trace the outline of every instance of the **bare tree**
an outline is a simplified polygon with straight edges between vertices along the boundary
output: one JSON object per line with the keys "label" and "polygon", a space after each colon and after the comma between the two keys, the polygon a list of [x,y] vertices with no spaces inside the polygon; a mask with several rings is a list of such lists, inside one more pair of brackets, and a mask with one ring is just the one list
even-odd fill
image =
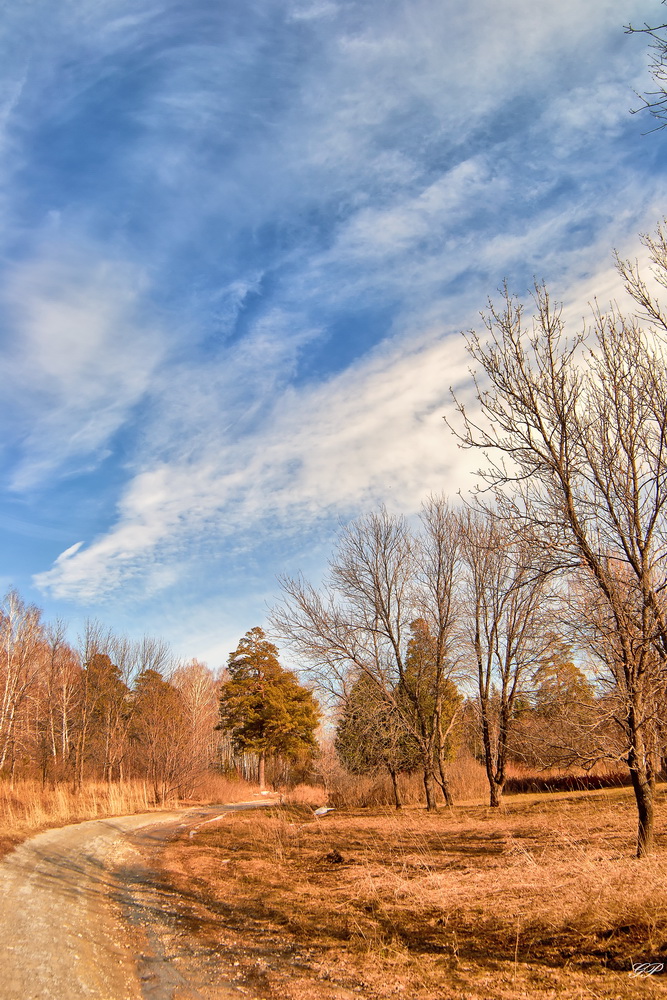
{"label": "bare tree", "polygon": [[133,742],[138,751],[136,764],[139,772],[144,774],[152,785],[155,801],[164,804],[189,776],[189,763],[186,755],[188,736],[182,699],[178,690],[157,671],[149,667],[142,671],[136,678],[133,695],[135,710],[133,714],[131,733]]}
{"label": "bare tree", "polygon": [[553,645],[549,606],[554,596],[549,587],[549,568],[539,551],[529,546],[519,533],[489,513],[465,511],[460,518],[465,542],[463,546],[465,610],[462,616],[461,629],[465,644],[472,656],[477,684],[477,706],[484,758],[490,792],[490,807],[499,807],[506,779],[506,767],[515,723],[518,700],[538,667],[548,655]]}
{"label": "bare tree", "polygon": [[640,107],[632,110],[632,115],[641,111],[647,111],[659,122],[652,131],[663,129],[667,124],[667,23],[662,23],[651,25],[646,23],[640,28],[628,25],[625,33],[646,35],[650,39],[649,46],[649,68],[652,76],[657,86],[657,90],[648,93],[644,96],[638,94],[637,96],[641,102]]}
{"label": "bare tree", "polygon": [[[137,676],[144,671],[151,670],[166,676],[170,671],[173,661],[171,650],[167,640],[146,635],[133,645],[133,672]],[[127,678],[128,683],[132,678]]]}
{"label": "bare tree", "polygon": [[214,762],[220,734],[216,728],[219,721],[218,688],[213,673],[204,663],[194,659],[178,666],[170,676],[170,681],[179,692],[181,697],[187,737],[184,754],[187,764],[188,783],[192,789],[197,779]]}
{"label": "bare tree", "polygon": [[[613,653],[607,667],[623,697],[623,724],[627,738],[627,758],[638,810],[638,857],[651,851],[653,840],[655,762],[649,721],[655,685],[665,687],[667,654],[667,369],[664,344],[667,321],[634,265],[618,262],[627,287],[638,306],[638,316],[627,318],[613,308],[607,314],[595,309],[592,326],[568,338],[560,312],[542,286],[535,287],[533,320],[526,324],[523,307],[506,291],[500,308],[492,305],[485,321],[489,337],[484,341],[473,333],[468,338],[468,351],[485,378],[476,383],[480,414],[470,415],[461,404],[456,432],[463,446],[482,449],[489,462],[481,474],[497,497],[500,513],[523,522],[524,530],[568,572],[586,573],[603,608],[608,644]],[[661,231],[655,240],[646,239],[658,279],[667,284],[667,252]]]}
{"label": "bare tree", "polygon": [[16,760],[15,749],[17,718],[38,678],[41,657],[44,651],[41,645],[43,637],[43,628],[39,609],[31,605],[26,605],[17,592],[11,589],[6,595],[0,611],[0,770],[9,763],[12,779]]}
{"label": "bare tree", "polygon": [[[403,518],[389,515],[385,508],[359,519],[343,531],[335,554],[330,563],[328,583],[320,593],[301,579],[283,579],[283,602],[274,610],[273,621],[276,630],[311,667],[321,687],[343,701],[361,674],[365,674],[382,694],[383,704],[395,713],[420,748],[428,809],[436,808],[435,787],[439,784],[447,800],[449,793],[441,753],[451,721],[442,711],[444,683],[452,678],[455,664],[450,649],[455,607],[449,592],[454,574],[455,550],[445,524],[455,533],[455,526],[443,499],[427,504],[423,514],[423,532],[417,541]],[[410,667],[408,651],[412,623],[422,617],[431,627],[434,640],[429,661]],[[428,674],[430,706],[422,696]]]}
{"label": "bare tree", "polygon": [[49,772],[56,780],[63,778],[73,763],[75,730],[81,689],[81,669],[78,658],[66,641],[66,631],[63,623],[59,621],[45,629],[46,667],[43,683],[42,733],[42,780],[46,781]]}

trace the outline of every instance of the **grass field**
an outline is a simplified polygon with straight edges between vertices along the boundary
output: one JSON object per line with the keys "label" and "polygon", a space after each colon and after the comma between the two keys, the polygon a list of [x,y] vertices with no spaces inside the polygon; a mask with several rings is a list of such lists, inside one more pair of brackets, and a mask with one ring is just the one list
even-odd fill
{"label": "grass field", "polygon": [[[36,780],[20,780],[12,788],[8,782],[0,782],[0,857],[27,838],[44,829],[101,817],[138,813],[164,808],[161,804],[156,805],[150,789],[144,781],[129,781],[121,783],[85,782],[81,789],[74,792],[69,784],[45,785]],[[249,799],[256,787],[243,781],[232,781],[216,775],[207,775],[197,790],[197,802],[234,802]],[[179,806],[179,800],[174,796],[165,807]]]}
{"label": "grass field", "polygon": [[408,997],[423,1000],[504,1000],[508,998],[652,998],[666,994],[667,976],[631,976],[633,962],[667,959],[667,833],[660,828],[667,792],[659,790],[657,852],[642,862],[634,858],[635,811],[630,790],[512,796],[500,812],[481,805],[464,805],[429,816],[422,810],[336,810],[319,821],[305,805],[233,814],[169,845],[163,860],[163,877],[177,893],[180,925],[256,996],[295,1000]]}

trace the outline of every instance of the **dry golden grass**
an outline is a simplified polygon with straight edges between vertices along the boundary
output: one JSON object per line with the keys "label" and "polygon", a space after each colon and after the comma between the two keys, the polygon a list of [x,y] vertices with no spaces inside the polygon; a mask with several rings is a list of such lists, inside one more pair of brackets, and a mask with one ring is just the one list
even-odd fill
{"label": "dry golden grass", "polygon": [[203,774],[195,783],[187,798],[182,800],[181,804],[191,801],[204,804],[226,804],[252,800],[258,794],[258,785],[246,781],[242,779],[232,778],[219,774],[209,772]]}
{"label": "dry golden grass", "polygon": [[199,836],[170,844],[164,859],[165,874],[178,891],[183,919],[192,918],[192,932],[236,962],[257,996],[302,1000],[326,996],[382,998],[401,996],[426,1000],[508,1000],[518,998],[652,998],[663,994],[665,978],[631,978],[632,962],[667,956],[667,836],[659,833],[657,854],[640,862],[633,857],[635,816],[631,792],[615,789],[592,793],[513,796],[501,812],[470,804],[430,816],[419,810],[336,811],[317,821],[305,805],[270,810],[264,815],[236,813],[203,830]]}
{"label": "dry golden grass", "polygon": [[[20,780],[11,788],[8,782],[0,782],[0,857],[26,838],[44,829],[107,816],[145,812],[166,807],[155,805],[150,787],[144,781],[131,781],[120,783],[86,782],[80,791],[74,792],[70,785],[44,786],[37,780]],[[217,775],[209,775],[194,789],[195,802],[236,802],[251,798],[255,787],[243,781],[233,781]],[[167,809],[179,806],[178,800],[174,797],[166,805]]]}
{"label": "dry golden grass", "polygon": [[314,809],[328,802],[329,798],[327,791],[322,785],[298,784],[283,795],[283,801],[289,805],[300,806],[309,806]]}
{"label": "dry golden grass", "polygon": [[[328,797],[323,791],[319,802],[328,801],[338,807],[357,807],[392,806],[394,802],[391,780],[386,773],[373,776],[340,775],[332,783]],[[446,766],[452,795],[456,802],[471,801],[488,797],[489,793],[485,769],[480,763],[470,756],[462,756]],[[404,805],[421,805],[424,801],[424,791],[423,780],[420,774],[407,775],[400,774],[398,781],[401,798]]]}

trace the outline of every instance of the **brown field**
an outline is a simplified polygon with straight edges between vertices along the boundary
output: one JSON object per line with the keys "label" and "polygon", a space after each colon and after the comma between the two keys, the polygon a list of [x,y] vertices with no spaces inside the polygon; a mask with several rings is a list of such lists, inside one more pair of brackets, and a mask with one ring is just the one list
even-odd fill
{"label": "brown field", "polygon": [[[45,829],[107,816],[124,815],[189,804],[187,800],[179,800],[174,796],[165,804],[156,805],[149,786],[143,781],[131,781],[120,783],[86,782],[80,791],[74,792],[69,784],[45,785],[36,780],[20,780],[11,787],[7,781],[0,782],[0,858],[23,840]],[[249,799],[257,787],[244,781],[232,781],[216,775],[206,775],[204,780],[196,789],[196,802],[235,802]]]}
{"label": "brown field", "polygon": [[635,813],[629,789],[509,797],[502,812],[471,804],[429,815],[420,809],[340,809],[318,821],[305,803],[262,812],[230,814],[194,835],[171,842],[163,856],[161,880],[175,910],[179,939],[213,961],[217,974],[242,984],[253,997],[311,1000],[323,998],[418,998],[424,1000],[505,1000],[509,998],[652,998],[664,995],[667,976],[632,977],[632,962],[667,958],[667,834],[660,828],[667,792],[661,787],[659,797],[657,853],[642,862],[633,858]]}

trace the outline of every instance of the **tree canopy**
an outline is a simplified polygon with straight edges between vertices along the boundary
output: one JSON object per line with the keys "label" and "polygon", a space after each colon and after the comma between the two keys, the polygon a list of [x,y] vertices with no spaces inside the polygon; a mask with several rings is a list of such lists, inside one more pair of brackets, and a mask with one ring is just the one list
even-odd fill
{"label": "tree canopy", "polygon": [[267,640],[262,628],[256,627],[246,633],[228,659],[229,679],[220,688],[220,709],[221,727],[229,732],[237,753],[258,753],[260,764],[260,784],[264,785],[264,765],[267,756],[283,757],[293,760],[315,753],[317,747],[315,734],[320,714],[317,704],[310,690],[300,684],[294,673],[283,668],[278,661],[278,649]]}

